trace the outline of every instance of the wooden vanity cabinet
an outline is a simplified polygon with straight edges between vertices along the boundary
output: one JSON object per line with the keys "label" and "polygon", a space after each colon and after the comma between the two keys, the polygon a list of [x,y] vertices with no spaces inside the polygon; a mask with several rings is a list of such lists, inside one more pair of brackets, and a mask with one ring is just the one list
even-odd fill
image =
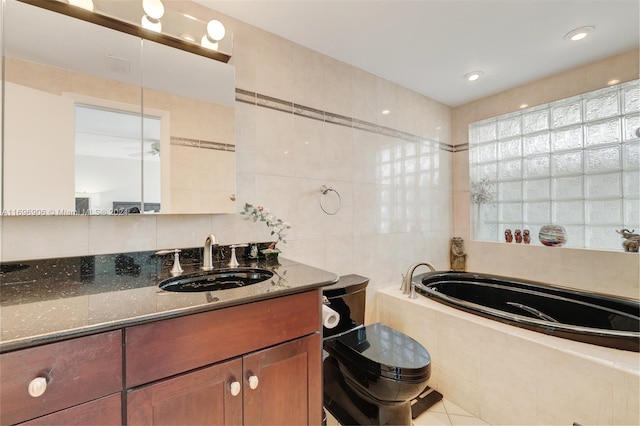
{"label": "wooden vanity cabinet", "polygon": [[282,425],[321,424],[322,406],[320,309],[321,303],[319,290],[130,327],[125,330],[126,352],[127,424],[213,424]]}
{"label": "wooden vanity cabinet", "polygon": [[[0,424],[60,425],[113,425],[125,423],[139,425],[161,424],[165,425],[208,424],[286,425],[321,424],[322,403],[320,289],[302,293],[133,326],[126,328],[0,354]],[[47,383],[41,396],[30,396],[29,385],[34,380]]]}
{"label": "wooden vanity cabinet", "polygon": [[[13,424],[33,420],[31,424],[86,424],[89,418],[93,424],[121,424],[122,360],[122,332],[117,330],[95,335],[77,338],[7,353],[0,354],[0,425]],[[107,396],[111,398],[101,399]]]}

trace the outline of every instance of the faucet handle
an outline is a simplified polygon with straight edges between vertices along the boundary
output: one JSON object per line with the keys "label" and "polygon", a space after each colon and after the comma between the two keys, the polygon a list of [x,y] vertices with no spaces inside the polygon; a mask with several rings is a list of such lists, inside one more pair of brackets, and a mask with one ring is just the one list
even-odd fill
{"label": "faucet handle", "polygon": [[247,244],[233,244],[235,245],[230,245],[231,251],[231,258],[228,264],[229,268],[235,268],[239,266],[239,263],[237,259],[235,249],[241,247],[246,247],[249,245]]}
{"label": "faucet handle", "polygon": [[170,273],[173,275],[177,275],[183,272],[184,271],[180,264],[179,253],[182,251],[179,249],[174,249],[170,250],[161,250],[156,252],[155,254],[159,256],[161,256],[173,253],[174,255],[174,263]]}

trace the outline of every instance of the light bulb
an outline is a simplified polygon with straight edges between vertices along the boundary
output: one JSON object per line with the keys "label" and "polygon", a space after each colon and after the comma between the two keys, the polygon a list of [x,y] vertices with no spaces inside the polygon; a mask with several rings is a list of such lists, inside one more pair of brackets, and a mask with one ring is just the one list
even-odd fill
{"label": "light bulb", "polygon": [[214,41],[211,41],[210,37],[206,34],[202,36],[201,41],[201,47],[209,49],[218,51],[218,43]]}
{"label": "light bulb", "polygon": [[141,26],[146,29],[156,32],[160,33],[162,27],[161,22],[162,21],[158,20],[154,22],[146,15],[144,15],[141,20]]}
{"label": "light bulb", "polygon": [[164,14],[165,9],[163,4],[161,0],[142,0],[142,6],[144,11],[147,17],[150,18],[150,21],[153,22],[153,20],[159,20]]}
{"label": "light bulb", "polygon": [[220,21],[216,20],[210,20],[207,25],[207,35],[214,41],[219,41],[223,39],[226,33],[224,25]]}

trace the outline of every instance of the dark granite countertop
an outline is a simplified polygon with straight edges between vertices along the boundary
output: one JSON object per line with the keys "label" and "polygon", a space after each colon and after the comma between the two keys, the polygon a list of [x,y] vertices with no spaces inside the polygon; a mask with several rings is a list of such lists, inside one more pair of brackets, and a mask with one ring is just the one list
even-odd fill
{"label": "dark granite countertop", "polygon": [[[269,280],[241,288],[204,292],[180,293],[161,290],[158,286],[159,282],[172,276],[170,271],[174,256],[157,256],[154,251],[39,260],[0,264],[0,353],[142,323],[258,301],[306,291],[335,283],[339,276],[329,272],[283,258],[274,265],[269,265],[263,260],[251,261],[238,254],[240,266],[270,269],[275,274]],[[181,263],[185,274],[199,271],[201,249],[185,249],[182,254]],[[225,267],[227,260],[214,262],[214,267]]]}

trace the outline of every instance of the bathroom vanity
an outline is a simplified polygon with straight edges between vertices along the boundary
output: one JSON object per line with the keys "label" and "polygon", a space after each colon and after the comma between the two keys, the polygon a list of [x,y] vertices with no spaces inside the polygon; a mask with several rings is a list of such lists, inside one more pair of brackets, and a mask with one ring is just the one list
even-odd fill
{"label": "bathroom vanity", "polygon": [[[129,286],[122,275],[107,274],[118,283],[109,291],[95,292],[96,271],[107,270],[109,266],[93,268],[93,284],[71,279],[53,286],[54,276],[47,282],[3,284],[2,307],[2,335],[0,361],[0,424],[61,424],[320,424],[322,415],[321,332],[321,287],[337,282],[336,275],[282,258],[277,266],[271,267],[277,279],[238,289],[201,293],[172,293],[157,289],[157,283],[166,273],[146,274],[155,261],[142,264],[137,276],[129,276]],[[60,309],[67,309],[75,318],[63,320],[57,328],[49,324],[45,333],[35,325],[30,334],[22,328],[24,322],[52,321]],[[91,308],[102,301],[116,311],[107,322],[97,314],[105,307]],[[80,303],[90,311],[83,319],[72,303]],[[98,264],[111,265],[111,256],[102,256]],[[142,254],[137,259],[153,259],[153,254]],[[118,304],[127,298],[131,310]],[[49,294],[51,289],[58,289],[58,299]],[[26,289],[17,296],[16,286]]]}

